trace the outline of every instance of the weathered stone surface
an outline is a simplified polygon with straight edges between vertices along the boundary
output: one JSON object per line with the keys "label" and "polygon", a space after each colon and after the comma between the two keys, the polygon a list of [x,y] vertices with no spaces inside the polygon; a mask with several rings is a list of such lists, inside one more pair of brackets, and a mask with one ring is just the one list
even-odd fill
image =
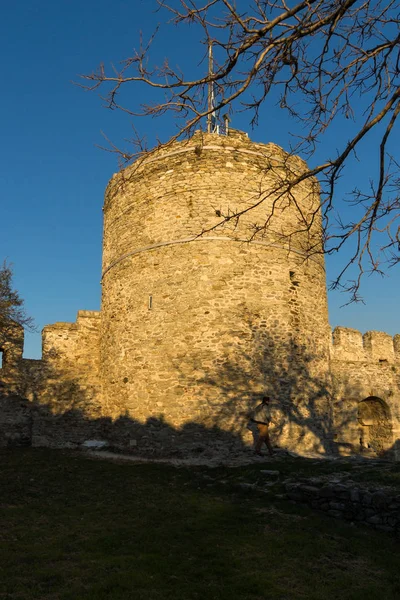
{"label": "weathered stone surface", "polygon": [[330,508],[342,511],[346,508],[346,504],[341,502],[333,501],[329,502]]}
{"label": "weathered stone surface", "polygon": [[382,492],[375,492],[372,496],[372,504],[377,507],[381,509],[385,508],[390,501],[391,499],[388,495]]}
{"label": "weathered stone surface", "polygon": [[374,525],[378,524],[382,524],[382,517],[378,515],[375,515],[371,516],[366,519],[368,523],[374,524]]}
{"label": "weathered stone surface", "polygon": [[[312,508],[326,512],[330,516],[368,525],[386,531],[396,532],[400,522],[400,517],[397,506],[392,507],[393,494],[391,490],[381,489],[370,489],[359,487],[346,489],[347,495],[343,496],[343,486],[337,485],[318,487],[314,485],[307,485],[304,480],[287,482],[285,486],[287,497],[294,502],[306,503]],[[316,478],[310,480],[315,482]]]}
{"label": "weathered stone surface", "polygon": [[[217,213],[226,213],[234,198],[236,210],[246,210],[262,190],[272,190],[281,177],[293,177],[305,168],[304,163],[290,157],[274,145],[253,144],[245,135],[223,136],[197,134],[191,139],[158,151],[113,178],[107,190],[104,208],[104,238],[101,351],[103,390],[114,416],[126,411],[134,420],[145,422],[148,417],[160,415],[175,427],[193,421],[209,428],[233,431],[247,444],[251,441],[241,414],[248,412],[254,394],[272,393],[280,425],[270,431],[280,446],[321,451],[327,444],[317,427],[328,411],[325,374],[329,347],[323,262],[316,256],[305,262],[304,255],[309,244],[309,234],[318,241],[320,222],[319,215],[308,232],[298,233],[298,209],[285,194],[277,201],[267,195],[262,205],[237,223],[219,225],[221,218]],[[307,216],[318,207],[315,182],[295,187],[296,198]],[[269,212],[272,218],[268,234],[259,233],[248,244],[254,221],[264,219]],[[294,385],[299,390],[304,380],[303,398],[296,398],[296,420],[288,418]],[[310,379],[313,394],[320,390],[318,403],[312,408],[307,397]],[[290,233],[292,251],[288,250],[287,243]],[[154,404],[155,399],[163,403],[160,408]]]}
{"label": "weathered stone surface", "polygon": [[364,493],[362,499],[362,504],[365,506],[370,506],[372,503],[372,494],[368,493]]}
{"label": "weathered stone surface", "polygon": [[301,491],[308,495],[312,496],[319,493],[319,488],[309,485],[304,485],[300,486]]}
{"label": "weathered stone surface", "polygon": [[[349,328],[337,327],[331,336],[328,319],[318,183],[312,178],[293,183],[307,172],[307,163],[272,144],[253,143],[245,133],[232,130],[228,136],[197,133],[189,140],[176,142],[153,151],[112,178],[105,196],[101,311],[79,311],[76,322],[50,324],[43,329],[43,360],[37,361],[22,359],[23,330],[15,325],[11,341],[0,331],[0,351],[4,354],[0,378],[5,396],[15,394],[27,400],[33,416],[24,418],[16,403],[13,418],[7,410],[0,426],[1,444],[80,445],[90,436],[106,439],[109,445],[145,455],[212,453],[227,457],[232,449],[246,451],[254,444],[252,434],[246,427],[248,411],[263,394],[272,396],[274,425],[269,429],[273,443],[297,453],[328,453],[400,456],[400,337],[372,331],[365,334]],[[241,218],[222,222],[233,211],[243,211]],[[348,491],[341,490],[340,500],[348,499]]]}
{"label": "weathered stone surface", "polygon": [[9,447],[30,446],[32,443],[32,427],[33,417],[31,407],[27,401],[13,394],[12,396],[0,398],[0,447]]}
{"label": "weathered stone surface", "polygon": [[279,478],[280,474],[281,473],[277,470],[261,470],[260,473],[261,474],[266,476],[269,477],[275,478]]}
{"label": "weathered stone surface", "polygon": [[343,513],[341,510],[337,510],[331,509],[327,511],[329,515],[335,518],[343,518]]}
{"label": "weathered stone surface", "polygon": [[319,490],[319,494],[321,498],[330,498],[334,496],[334,490],[333,486],[324,486]]}

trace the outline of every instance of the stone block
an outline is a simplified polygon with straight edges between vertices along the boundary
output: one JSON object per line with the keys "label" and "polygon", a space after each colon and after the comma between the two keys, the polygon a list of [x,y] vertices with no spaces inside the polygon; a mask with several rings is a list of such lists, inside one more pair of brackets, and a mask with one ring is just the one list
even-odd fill
{"label": "stone block", "polygon": [[350,501],[352,502],[359,503],[360,501],[360,491],[356,488],[350,490]]}
{"label": "stone block", "polygon": [[342,327],[336,327],[333,332],[333,356],[336,360],[357,361],[365,360],[365,355],[362,335],[360,331],[354,329]]}
{"label": "stone block", "polygon": [[269,477],[275,478],[279,478],[280,474],[281,473],[277,470],[261,470],[260,473],[261,474],[266,476]]}
{"label": "stone block", "polygon": [[96,450],[102,449],[108,446],[108,441],[104,440],[98,440],[92,439],[94,440],[86,440],[82,443],[82,447],[87,449]]}
{"label": "stone block", "polygon": [[388,525],[375,524],[375,529],[389,533],[393,533],[395,530],[395,528]]}
{"label": "stone block", "polygon": [[343,518],[343,511],[340,510],[330,509],[327,514],[328,514],[333,517],[338,519]]}
{"label": "stone block", "polygon": [[389,500],[387,496],[384,492],[375,492],[372,496],[372,505],[377,507],[381,509],[386,507],[388,504],[388,500]]}
{"label": "stone block", "polygon": [[346,507],[345,503],[334,501],[329,502],[330,508],[338,510],[343,511]]}
{"label": "stone block", "polygon": [[369,517],[367,517],[366,521],[371,524],[378,525],[376,524],[380,524],[381,525],[383,521],[382,522],[382,517],[379,515],[376,514]]}
{"label": "stone block", "polygon": [[364,492],[361,499],[361,503],[365,506],[370,506],[372,503],[372,494],[368,493],[369,492]]}
{"label": "stone block", "polygon": [[334,496],[334,490],[332,486],[323,486],[323,487],[319,489],[319,496],[322,498],[330,498]]}
{"label": "stone block", "polygon": [[308,485],[301,485],[300,488],[301,491],[307,495],[313,496],[318,494],[320,490],[319,488],[314,486]]}
{"label": "stone block", "polygon": [[394,362],[394,345],[393,338],[387,333],[375,331],[369,331],[364,334],[363,338],[364,348],[367,355],[374,361],[387,361],[391,363]]}

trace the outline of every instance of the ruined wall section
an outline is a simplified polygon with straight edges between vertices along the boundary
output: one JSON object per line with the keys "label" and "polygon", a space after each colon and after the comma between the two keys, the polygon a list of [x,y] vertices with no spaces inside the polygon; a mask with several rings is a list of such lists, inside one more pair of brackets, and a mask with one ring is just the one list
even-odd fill
{"label": "ruined wall section", "polygon": [[331,350],[331,357],[333,361],[366,362],[384,362],[393,363],[400,362],[400,334],[397,334],[393,337],[386,333],[377,331],[369,331],[364,334],[357,330],[343,327],[336,327],[333,332],[333,342]]}
{"label": "ruined wall section", "polygon": [[87,417],[100,414],[102,401],[99,366],[100,328],[100,313],[95,311],[78,311],[76,323],[57,323],[45,326],[42,332],[42,360],[22,359],[23,343],[23,329],[15,339],[15,347],[11,341],[7,350],[7,355],[0,373],[3,392],[16,394],[38,405],[45,406],[54,414],[61,414],[69,410],[78,409]]}
{"label": "ruined wall section", "polygon": [[57,323],[45,326],[42,333],[42,359],[45,369],[46,384],[41,395],[41,401],[46,403],[53,412],[61,413],[72,409],[81,411],[87,417],[99,416],[101,412],[102,397],[100,379],[100,334],[101,316],[99,311],[80,311],[77,315],[76,323]]}
{"label": "ruined wall section", "polygon": [[102,424],[102,397],[99,371],[100,313],[95,311],[78,311],[76,323],[58,323],[46,326],[42,333],[42,360],[22,359],[23,343],[23,328],[19,329],[13,340],[8,336],[7,354],[6,359],[0,371],[0,445],[9,447],[25,445],[59,447],[77,447],[87,439],[98,437],[98,431]]}
{"label": "ruined wall section", "polygon": [[88,384],[98,385],[100,374],[99,352],[100,342],[100,329],[101,317],[100,312],[79,310],[77,316],[76,323],[57,323],[45,326],[42,333],[42,356],[43,360],[66,373]]}
{"label": "ruined wall section", "polygon": [[24,398],[33,399],[35,390],[39,389],[41,381],[43,377],[43,365],[42,360],[23,359],[24,339],[24,328],[17,323],[11,322],[2,330],[0,330],[0,347],[3,353],[2,367],[0,369],[0,393],[7,394],[17,394]]}
{"label": "ruined wall section", "polygon": [[[333,342],[331,348],[331,371],[333,379],[333,394],[336,399],[335,404],[335,420],[336,438],[339,444],[350,445],[358,452],[362,433],[362,420],[360,416],[360,403],[369,399],[380,399],[387,415],[387,443],[392,447],[398,459],[400,456],[399,442],[400,438],[400,335],[391,336],[383,332],[375,331],[369,331],[364,334],[354,329],[342,327],[336,327],[333,333]],[[391,432],[389,441],[389,426]]]}

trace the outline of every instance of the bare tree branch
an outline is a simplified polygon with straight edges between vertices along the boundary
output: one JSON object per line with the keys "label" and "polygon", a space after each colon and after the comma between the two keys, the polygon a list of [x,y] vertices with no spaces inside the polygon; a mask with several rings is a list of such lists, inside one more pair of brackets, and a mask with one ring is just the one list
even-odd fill
{"label": "bare tree branch", "polygon": [[[260,109],[269,97],[279,97],[279,106],[297,123],[302,123],[304,133],[297,137],[292,152],[301,152],[317,158],[310,171],[299,174],[290,173],[270,188],[262,189],[246,210],[221,214],[220,226],[231,226],[261,203],[274,208],[286,197],[299,212],[299,228],[309,230],[318,214],[304,215],[296,204],[294,189],[307,179],[318,177],[321,190],[324,231],[325,253],[336,253],[348,245],[350,258],[332,285],[348,291],[352,300],[358,300],[360,282],[364,273],[383,272],[383,266],[398,264],[400,255],[399,198],[399,163],[390,153],[388,144],[397,123],[400,110],[400,65],[399,0],[304,0],[291,6],[284,0],[250,0],[238,3],[233,0],[154,0],[160,14],[165,14],[171,25],[196,25],[200,32],[199,43],[213,43],[218,59],[214,73],[192,79],[165,61],[158,67],[151,67],[150,63],[156,31],[147,43],[140,40],[139,49],[115,68],[107,69],[102,63],[97,71],[82,76],[81,87],[90,91],[104,89],[106,106],[123,112],[132,117],[160,117],[173,114],[178,131],[167,143],[192,134],[211,112],[207,102],[207,87],[212,81],[216,90],[216,112],[224,109],[249,111],[251,124],[257,124]],[[337,183],[357,151],[373,131],[375,140],[370,152],[376,156],[376,170],[368,175],[361,189],[353,189],[344,200],[337,193]],[[320,160],[318,147],[323,135],[343,122],[350,122],[353,135]],[[115,143],[110,148],[120,156],[122,166],[145,152],[136,135],[132,151],[123,150]],[[152,102],[138,107],[134,96],[121,93],[139,84],[147,85]],[[269,207],[263,223],[253,223],[251,236],[265,234],[271,223],[271,211]],[[347,280],[356,265],[358,274],[355,279]],[[310,253],[317,251],[317,245],[310,240]],[[160,103],[159,91],[166,95]]]}

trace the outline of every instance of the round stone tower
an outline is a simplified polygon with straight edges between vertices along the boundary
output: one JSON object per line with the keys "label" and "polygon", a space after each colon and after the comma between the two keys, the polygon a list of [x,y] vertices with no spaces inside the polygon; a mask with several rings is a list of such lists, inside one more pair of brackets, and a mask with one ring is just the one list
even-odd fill
{"label": "round stone tower", "polygon": [[[265,393],[271,396],[279,416],[275,432],[281,443],[294,447],[301,438],[304,448],[323,446],[328,428],[325,380],[330,333],[328,322],[318,185],[314,179],[292,184],[308,168],[304,162],[275,145],[252,143],[244,133],[232,130],[228,136],[197,132],[190,140],[177,142],[156,150],[112,178],[107,190],[104,208],[104,224],[101,371],[108,414],[117,417],[124,414],[139,425],[151,424],[166,440],[166,428],[178,437],[184,432],[197,443],[221,436],[246,441],[245,426],[249,406]],[[241,212],[241,217],[223,221],[224,217]]]}

